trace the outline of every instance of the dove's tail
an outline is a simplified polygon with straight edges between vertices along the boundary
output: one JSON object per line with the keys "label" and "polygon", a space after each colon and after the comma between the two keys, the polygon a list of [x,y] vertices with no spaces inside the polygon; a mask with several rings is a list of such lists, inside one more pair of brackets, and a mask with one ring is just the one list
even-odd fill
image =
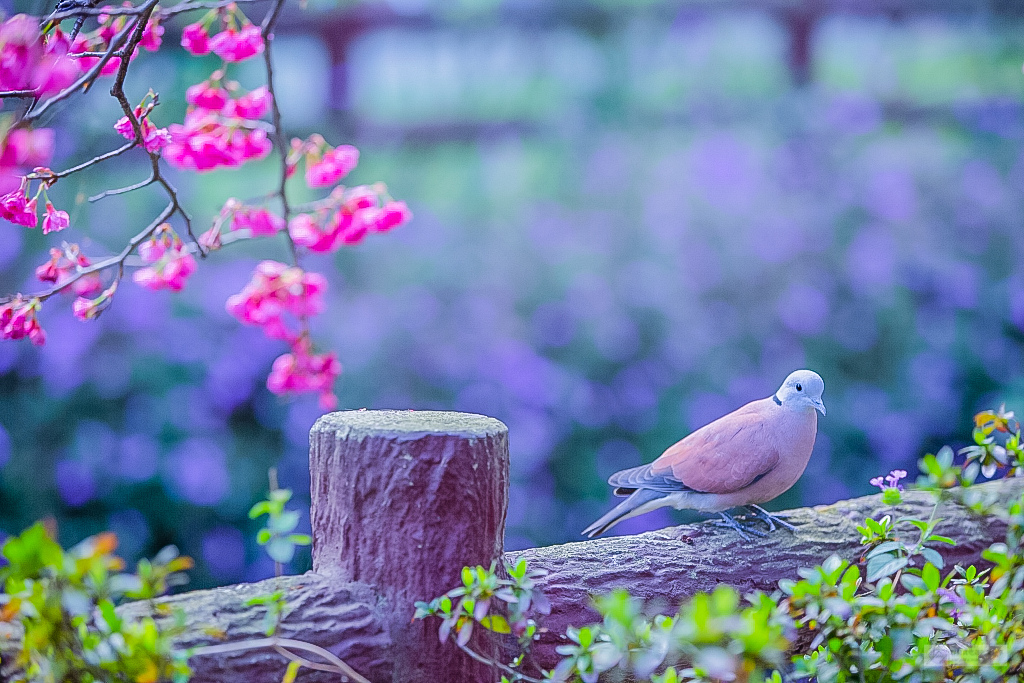
{"label": "dove's tail", "polygon": [[671,498],[663,492],[641,488],[633,492],[629,497],[585,529],[581,534],[592,538],[600,535],[619,522],[634,516],[640,515],[655,509],[673,504]]}

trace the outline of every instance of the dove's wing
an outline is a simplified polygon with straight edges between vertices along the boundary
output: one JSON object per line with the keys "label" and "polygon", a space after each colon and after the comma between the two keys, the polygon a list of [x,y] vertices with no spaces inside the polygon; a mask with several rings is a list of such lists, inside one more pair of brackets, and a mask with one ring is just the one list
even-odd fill
{"label": "dove's wing", "polygon": [[609,480],[610,484],[617,487],[616,494],[625,495],[636,489],[649,489],[668,493],[683,491],[720,494],[733,492],[745,488],[773,469],[780,461],[780,453],[766,417],[773,406],[769,398],[751,403],[699,429],[670,447],[653,463],[614,474]]}

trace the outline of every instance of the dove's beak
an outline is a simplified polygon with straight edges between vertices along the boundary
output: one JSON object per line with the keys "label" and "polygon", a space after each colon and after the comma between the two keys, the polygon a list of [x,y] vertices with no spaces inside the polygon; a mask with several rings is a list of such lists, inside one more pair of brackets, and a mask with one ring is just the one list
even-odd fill
{"label": "dove's beak", "polygon": [[823,416],[827,413],[824,404],[820,398],[813,401],[813,404],[816,409],[821,412]]}

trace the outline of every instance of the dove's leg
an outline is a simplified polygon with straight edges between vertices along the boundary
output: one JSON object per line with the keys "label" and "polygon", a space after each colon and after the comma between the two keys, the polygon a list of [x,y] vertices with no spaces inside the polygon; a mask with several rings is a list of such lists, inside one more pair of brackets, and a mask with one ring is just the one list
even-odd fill
{"label": "dove's leg", "polygon": [[756,516],[756,517],[764,521],[768,524],[770,531],[775,531],[778,525],[794,531],[797,530],[795,526],[787,522],[782,518],[772,514],[766,510],[755,504],[744,506]]}
{"label": "dove's leg", "polygon": [[733,529],[738,532],[741,537],[745,540],[750,540],[749,533],[763,538],[768,535],[764,532],[750,527],[746,527],[726,511],[719,511],[722,519],[709,522],[711,524]]}

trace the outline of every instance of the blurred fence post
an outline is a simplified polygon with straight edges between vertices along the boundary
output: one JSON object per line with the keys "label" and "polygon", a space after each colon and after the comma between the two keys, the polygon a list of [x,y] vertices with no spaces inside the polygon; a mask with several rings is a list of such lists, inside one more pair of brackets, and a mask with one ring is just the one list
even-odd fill
{"label": "blurred fence post", "polygon": [[493,678],[486,669],[449,644],[439,643],[436,622],[412,621],[414,602],[438,596],[460,583],[461,568],[501,561],[509,482],[508,435],[506,425],[495,419],[473,414],[427,411],[362,411],[334,412],[319,419],[310,432],[310,459],[314,572],[325,577],[373,586],[385,601],[382,611],[390,637],[393,681],[405,683],[436,681],[483,681]]}

